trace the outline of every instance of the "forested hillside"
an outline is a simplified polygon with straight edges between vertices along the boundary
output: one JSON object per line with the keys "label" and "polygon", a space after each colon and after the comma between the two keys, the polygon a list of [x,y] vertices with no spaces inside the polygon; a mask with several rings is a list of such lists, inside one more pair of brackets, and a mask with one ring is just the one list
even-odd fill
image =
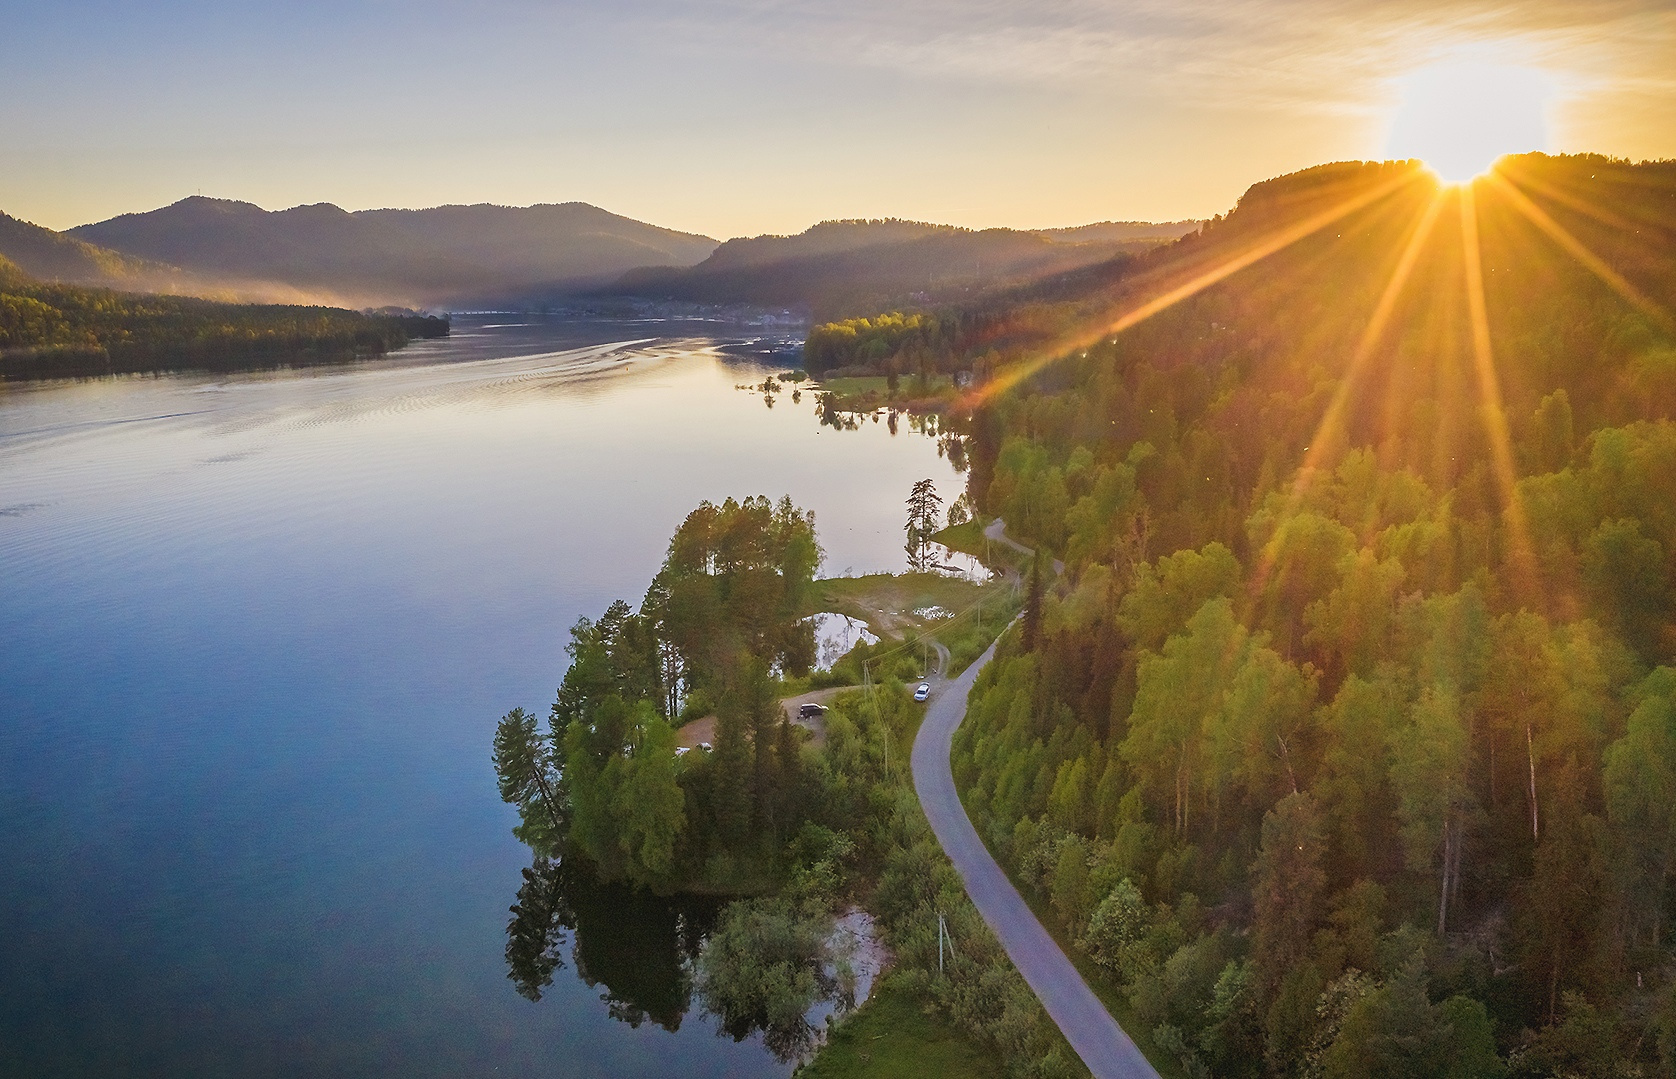
{"label": "forested hillside", "polygon": [[38,280],[149,291],[186,291],[193,283],[188,275],[173,267],[121,254],[0,213],[0,258],[8,260],[20,271]]}
{"label": "forested hillside", "polygon": [[176,296],[145,295],[38,282],[0,257],[0,381],[176,370],[235,370],[334,363],[383,354],[416,338],[447,335],[449,321],[434,317],[370,315],[334,308],[229,304]]}
{"label": "forested hillside", "polygon": [[686,269],[645,269],[628,273],[608,290],[648,297],[710,303],[743,303],[807,308],[819,319],[869,315],[901,304],[946,302],[1104,262],[1126,253],[1144,251],[1193,229],[1196,221],[1162,225],[1109,223],[1041,232],[1002,229],[972,230],[900,220],[825,221],[796,236],[763,236],[726,241],[702,263]]}
{"label": "forested hillside", "polygon": [[1193,1076],[1613,1076],[1671,1074],[1676,1067],[1676,987],[1670,876],[1676,865],[1676,539],[1676,165],[1535,156],[1510,160],[1469,188],[1442,188],[1415,164],[1333,166],[1255,186],[1228,217],[1102,281],[935,316],[958,328],[938,339],[901,320],[894,331],[946,368],[976,370],[968,433],[972,501],[1066,562],[982,677],[955,749],[956,774],[980,830],[1131,1004],[1130,1025]]}

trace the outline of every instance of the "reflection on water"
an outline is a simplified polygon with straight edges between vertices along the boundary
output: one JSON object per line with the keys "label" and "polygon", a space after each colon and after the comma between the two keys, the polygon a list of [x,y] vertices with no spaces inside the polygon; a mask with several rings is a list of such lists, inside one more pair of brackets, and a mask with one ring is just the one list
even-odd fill
{"label": "reflection on water", "polygon": [[859,642],[875,644],[880,639],[868,627],[866,623],[842,613],[822,612],[813,616],[816,641],[816,670],[828,671]]}
{"label": "reflection on water", "polygon": [[562,963],[566,939],[573,942],[570,954],[578,975],[589,987],[598,988],[612,1018],[636,1028],[647,1020],[670,1032],[678,1031],[691,1002],[692,965],[721,905],[718,900],[689,896],[661,897],[625,885],[601,883],[594,873],[571,862],[539,858],[522,872],[524,879],[507,928],[506,954],[508,974],[522,996],[538,1002]]}
{"label": "reflection on water", "polygon": [[[758,985],[723,984],[695,977],[700,957],[717,926],[724,904],[720,899],[686,895],[663,897],[626,885],[602,883],[584,863],[537,857],[523,877],[506,931],[507,973],[521,996],[539,1003],[569,959],[582,982],[599,991],[611,1017],[635,1029],[648,1022],[676,1033],[694,1006],[695,986],[702,1014],[715,1020],[718,1033],[735,1041],[756,1043],[787,1065],[808,1058],[821,1040],[827,1018],[847,1011],[865,1000],[884,959],[870,916],[855,909],[834,921],[823,914],[810,923],[821,925],[817,939],[802,942],[809,955],[776,957],[799,968],[787,982],[806,979],[808,997],[790,1008],[765,1006],[755,995]],[[758,925],[719,946],[772,952],[792,919],[784,915],[794,905],[780,899],[744,903],[768,928]]]}
{"label": "reflection on water", "polygon": [[[762,493],[814,509],[830,574],[901,568],[901,497],[926,475],[952,490],[960,481],[931,438],[890,437],[883,423],[841,433],[819,426],[810,397],[772,409],[732,387],[775,373],[720,354],[717,326],[459,319],[459,333],[359,367],[239,375],[144,377],[0,388],[0,900],[0,1074],[32,1076],[450,1077],[462,1075],[784,1077],[789,1070],[754,1040],[736,1044],[693,1020],[674,971],[688,963],[699,916],[642,911],[628,937],[589,929],[633,910],[629,897],[567,898],[576,928],[518,944],[541,1000],[532,1004],[506,976],[507,913],[530,855],[515,839],[488,758],[493,724],[511,705],[549,702],[563,671],[565,633],[578,617],[642,594],[678,524],[700,499]],[[652,937],[653,952],[617,963]],[[643,984],[627,970],[662,971]]]}

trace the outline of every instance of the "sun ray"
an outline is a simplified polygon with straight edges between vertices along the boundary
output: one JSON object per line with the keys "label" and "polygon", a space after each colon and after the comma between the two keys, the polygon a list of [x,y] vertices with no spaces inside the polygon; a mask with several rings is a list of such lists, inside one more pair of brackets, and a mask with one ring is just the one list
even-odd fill
{"label": "sun ray", "polygon": [[1491,451],[1491,468],[1503,499],[1503,513],[1509,533],[1509,555],[1520,585],[1529,590],[1536,582],[1534,549],[1517,484],[1517,472],[1494,359],[1492,335],[1488,321],[1476,201],[1475,185],[1463,185],[1459,190],[1463,259],[1474,371],[1478,385],[1482,418]]}
{"label": "sun ray", "polygon": [[1308,475],[1325,460],[1334,438],[1341,433],[1342,417],[1361,373],[1387,328],[1399,299],[1430,236],[1444,202],[1443,193],[1438,191],[1428,203],[1415,223],[1384,290],[1353,353],[1343,377],[1311,440],[1294,486],[1296,497],[1301,497],[1308,484]]}
{"label": "sun ray", "polygon": [[1503,180],[1536,190],[1548,198],[1601,223],[1624,232],[1635,232],[1638,227],[1635,223],[1618,214],[1589,202],[1531,174],[1528,170],[1521,167],[1517,158],[1511,158],[1497,166],[1495,171]]}
{"label": "sun ray", "polygon": [[1493,171],[1484,178],[1498,194],[1504,197],[1523,215],[1576,260],[1592,272],[1624,299],[1668,332],[1676,332],[1676,320],[1664,309],[1608,265],[1507,179]]}
{"label": "sun ray", "polygon": [[[1329,446],[1341,431],[1342,418],[1361,373],[1385,333],[1397,304],[1432,233],[1445,201],[1444,190],[1435,192],[1415,221],[1384,289],[1348,363],[1345,373],[1306,448],[1306,454],[1291,487],[1282,519],[1295,513],[1320,467],[1329,457]],[[1254,572],[1251,593],[1252,599],[1261,594],[1274,567],[1278,552],[1278,533],[1263,549]]]}
{"label": "sun ray", "polygon": [[1027,380],[1052,363],[1081,348],[1120,333],[1160,313],[1231,276],[1415,182],[1423,182],[1426,174],[1417,169],[1404,173],[1270,235],[1177,286],[1134,307],[1101,326],[1099,330],[1068,337],[1041,348],[1034,357],[1012,365],[969,393],[961,404],[967,411]]}

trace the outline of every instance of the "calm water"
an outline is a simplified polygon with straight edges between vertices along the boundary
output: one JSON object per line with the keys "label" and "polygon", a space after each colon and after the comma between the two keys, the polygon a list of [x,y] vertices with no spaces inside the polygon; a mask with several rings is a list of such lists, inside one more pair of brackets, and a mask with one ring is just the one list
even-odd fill
{"label": "calm water", "polygon": [[0,388],[0,1028],[0,1074],[100,1076],[770,1076],[788,1071],[757,1044],[717,1038],[714,1023],[645,969],[678,969],[688,917],[588,897],[572,954],[540,1003],[523,1000],[505,975],[505,925],[529,855],[512,838],[487,757],[494,721],[514,704],[545,712],[562,671],[567,626],[618,597],[638,601],[679,521],[701,498],[783,493],[816,512],[828,573],[902,567],[902,502],[913,480],[931,475],[951,498],[959,481],[931,439],[869,423],[842,433],[816,424],[812,404],[734,390],[765,371],[717,351],[703,325],[505,325],[481,318],[385,362],[344,370]]}

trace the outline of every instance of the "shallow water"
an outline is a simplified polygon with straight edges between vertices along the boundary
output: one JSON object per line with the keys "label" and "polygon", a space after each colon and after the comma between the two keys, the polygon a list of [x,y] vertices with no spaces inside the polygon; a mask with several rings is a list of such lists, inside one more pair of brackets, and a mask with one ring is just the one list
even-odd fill
{"label": "shallow water", "polygon": [[488,748],[494,721],[515,704],[544,713],[561,674],[567,626],[620,597],[637,603],[679,521],[701,498],[784,493],[816,513],[828,574],[902,568],[902,503],[913,480],[931,475],[951,498],[961,482],[929,438],[871,423],[843,432],[815,423],[813,403],[735,390],[766,372],[715,350],[727,331],[694,324],[571,324],[461,319],[458,334],[365,366],[216,378],[187,376],[0,388],[0,836],[0,1074],[182,1076],[785,1075],[761,1045],[716,1038],[714,1020],[694,1012],[628,1025],[610,975],[634,976],[635,936],[665,912],[594,930],[585,982],[571,958],[538,1004],[521,998],[505,975],[505,925],[529,855],[507,832],[514,818],[497,797]]}

